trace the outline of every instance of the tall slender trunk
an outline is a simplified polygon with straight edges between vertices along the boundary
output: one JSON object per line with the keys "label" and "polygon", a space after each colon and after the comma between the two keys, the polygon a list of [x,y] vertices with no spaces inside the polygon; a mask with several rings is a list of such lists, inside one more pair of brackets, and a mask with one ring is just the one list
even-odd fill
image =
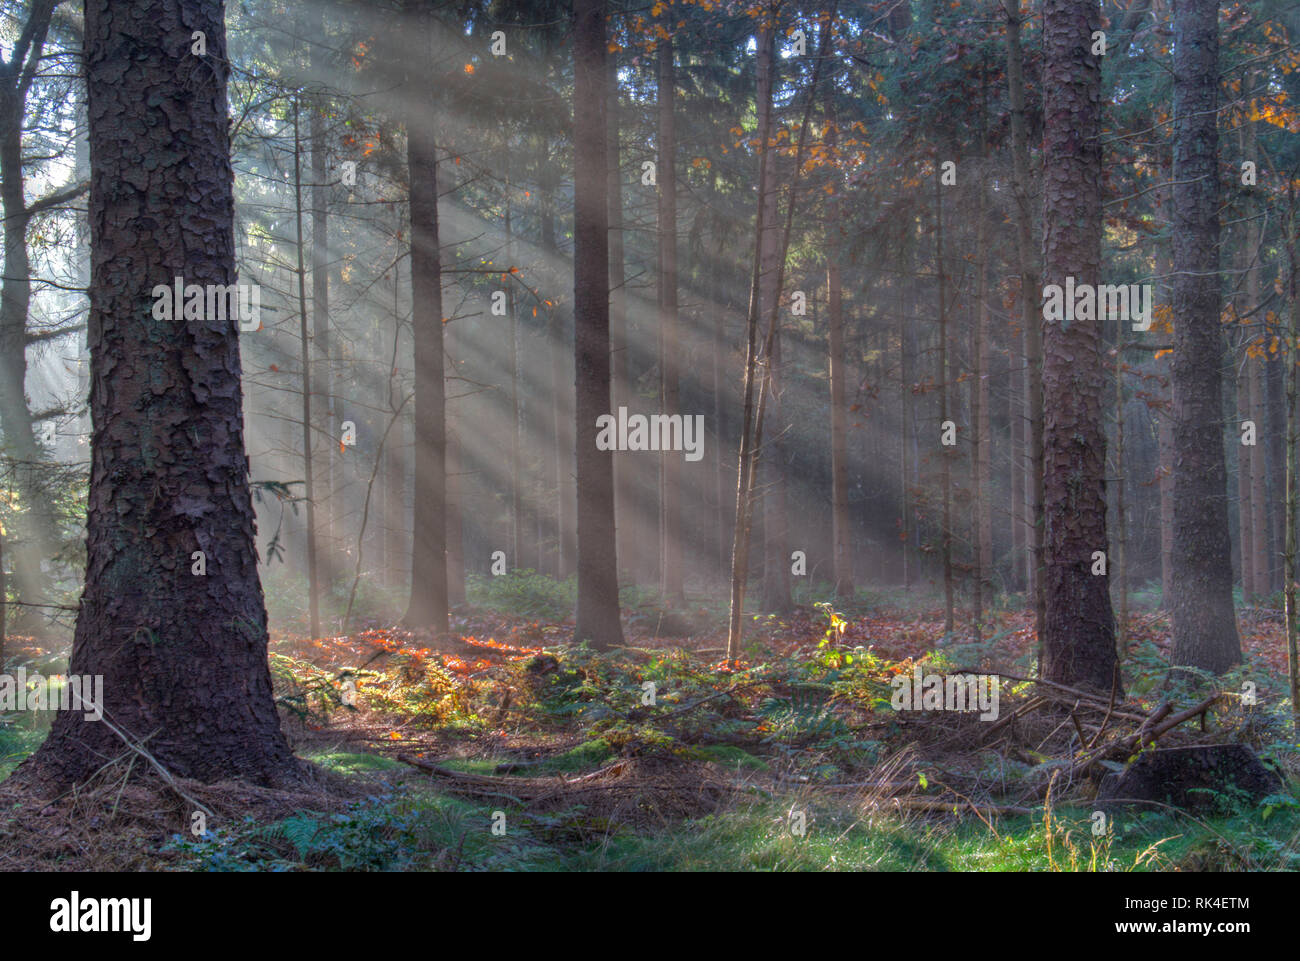
{"label": "tall slender trunk", "polygon": [[412,629],[431,630],[439,640],[448,633],[448,588],[446,546],[446,445],[443,311],[439,233],[437,149],[429,103],[433,100],[426,61],[432,45],[432,15],[422,3],[412,1],[417,22],[413,27],[417,39],[407,74],[411,111],[407,119],[407,158],[411,236],[412,327],[414,335],[415,448],[414,517],[410,599],[404,621]]}
{"label": "tall slender trunk", "polygon": [[973,632],[977,643],[982,640],[985,591],[991,560],[991,530],[989,497],[991,490],[989,449],[991,442],[989,431],[989,354],[988,269],[986,243],[987,199],[986,169],[987,165],[987,135],[986,130],[987,96],[985,74],[982,64],[981,71],[979,135],[980,139],[980,166],[977,181],[978,188],[975,265],[976,271],[976,317],[972,327],[970,348],[972,371],[970,394],[972,438],[971,463],[971,487],[973,514],[972,539],[974,549],[973,592]]}
{"label": "tall slender trunk", "polygon": [[[318,538],[323,544],[329,557],[336,557],[343,546],[339,526],[340,502],[339,479],[336,467],[339,430],[332,380],[331,336],[329,313],[329,242],[326,96],[319,93],[310,97],[308,124],[311,164],[310,204],[311,220],[312,335],[314,350],[312,385],[316,395],[314,405],[318,421],[315,431],[327,441],[320,445],[315,455],[319,480]],[[325,70],[320,52],[324,39],[323,5],[312,5],[316,33],[309,47],[312,79],[321,76]],[[336,563],[326,564],[326,580],[332,582]]]}
{"label": "tall slender trunk", "polygon": [[[1110,567],[1105,489],[1106,444],[1102,404],[1106,378],[1102,356],[1102,324],[1098,309],[1074,312],[1074,304],[1060,304],[1060,313],[1049,312],[1045,303],[1043,348],[1045,583],[1046,602],[1043,677],[1058,683],[1108,690],[1119,687],[1113,614],[1109,593],[1109,573],[1094,573],[1098,553]],[[1100,26],[1099,0],[1046,0],[1043,7],[1044,163],[1043,217],[1044,283],[1071,294],[1079,288],[1096,290],[1100,277],[1102,225],[1100,114],[1101,66],[1090,41]]]}
{"label": "tall slender trunk", "polygon": [[595,649],[603,650],[623,643],[619,604],[615,524],[615,501],[612,452],[597,448],[597,419],[608,412],[611,397],[606,105],[607,99],[605,0],[575,0],[573,37],[575,68],[574,96],[575,196],[574,248],[575,404],[577,489],[583,502],[577,520],[578,588],[574,641],[589,640]]}
{"label": "tall slender trunk", "polygon": [[[657,58],[658,138],[659,287],[658,292],[660,332],[660,399],[663,415],[679,415],[678,352],[678,294],[676,177],[675,166],[676,140],[674,48],[670,38],[659,41]],[[661,480],[660,537],[660,587],[662,595],[670,605],[681,607],[685,605],[681,519],[681,453],[671,451],[660,455]]]}
{"label": "tall slender trunk", "polygon": [[[1252,557],[1243,560],[1243,571],[1248,563],[1251,569],[1254,595],[1263,596],[1270,592],[1270,559],[1267,500],[1267,416],[1264,385],[1264,362],[1262,358],[1246,359],[1248,408],[1256,426],[1257,439],[1256,446],[1250,449],[1249,481],[1253,543]],[[1246,206],[1248,218],[1246,237],[1247,262],[1246,287],[1246,302],[1249,310],[1257,312],[1261,303],[1260,261],[1262,233],[1259,206],[1253,197],[1248,197]],[[1243,156],[1252,157],[1257,154],[1255,123],[1245,122]],[[1257,314],[1253,323],[1262,324],[1266,318]]]}
{"label": "tall slender trunk", "polygon": [[[54,503],[41,481],[39,463],[46,458],[37,440],[25,390],[27,370],[28,317],[31,297],[30,262],[27,237],[32,215],[25,200],[25,171],[23,165],[23,136],[27,97],[41,59],[56,0],[33,0],[19,36],[9,49],[9,60],[0,62],[0,202],[3,206],[3,276],[0,280],[0,420],[6,452],[12,461],[23,509],[16,513],[10,533],[15,585],[22,602],[44,602],[49,581],[40,566],[54,554],[57,540]],[[35,608],[22,608],[17,618],[25,630],[38,631],[40,622]]]}
{"label": "tall slender trunk", "polygon": [[[509,558],[510,565],[517,568],[525,567],[522,556],[522,536],[524,529],[524,519],[522,498],[523,480],[521,469],[521,441],[519,375],[519,322],[513,283],[508,283],[506,289],[506,306],[509,322],[509,348],[511,428],[510,451],[510,499],[511,536]],[[510,266],[514,266],[512,210],[509,200],[510,181],[507,175],[507,198],[504,214],[506,257]]]}
{"label": "tall slender trunk", "polygon": [[845,403],[842,286],[838,254],[828,246],[827,280],[829,299],[828,321],[830,401],[831,406],[832,506],[833,574],[837,598],[851,598],[854,593],[848,496],[847,442],[847,415]]}
{"label": "tall slender trunk", "polygon": [[[1009,433],[1009,449],[1010,531],[1011,563],[1009,569],[1009,586],[1014,591],[1025,589],[1030,582],[1024,577],[1025,569],[1024,558],[1028,556],[1028,540],[1026,493],[1026,461],[1024,393],[1025,372],[1023,356],[1024,330],[1022,326],[1018,337],[1014,337],[1008,350],[1009,384],[1007,393]],[[1018,353],[1014,348],[1017,343],[1021,348]]]}
{"label": "tall slender trunk", "polygon": [[[714,461],[715,470],[714,499],[716,518],[715,528],[717,535],[717,559],[720,570],[725,566],[728,558],[728,543],[726,526],[728,433],[726,427],[726,398],[724,393],[726,381],[725,313],[723,306],[716,295],[713,304],[712,371],[711,391],[713,403],[713,422],[715,426]],[[723,281],[717,280],[715,288],[715,294],[720,295],[723,289]]]}
{"label": "tall slender trunk", "polygon": [[447,437],[446,533],[447,545],[448,607],[457,607],[465,604],[466,577],[463,544],[463,523],[465,511],[464,497],[465,483],[460,437],[453,418],[449,418]]}
{"label": "tall slender trunk", "polygon": [[1300,362],[1300,219],[1297,215],[1296,196],[1293,187],[1288,190],[1290,204],[1289,243],[1289,280],[1290,318],[1287,332],[1286,401],[1286,463],[1285,486],[1284,611],[1290,697],[1294,732],[1300,733],[1300,641],[1297,636],[1296,582],[1297,578],[1297,508],[1299,504],[1300,464],[1297,452],[1300,427],[1300,411],[1297,407],[1297,366]]}
{"label": "tall slender trunk", "polygon": [[[1243,344],[1240,360],[1236,362],[1235,392],[1236,422],[1233,426],[1237,429],[1238,442],[1235,446],[1237,458],[1237,502],[1239,570],[1243,602],[1248,603],[1256,594],[1253,565],[1255,536],[1253,528],[1252,494],[1251,483],[1253,452],[1251,447],[1240,442],[1242,425],[1251,418],[1249,392],[1250,362],[1245,349],[1249,343],[1248,339]],[[1239,297],[1237,310],[1246,313]]]}
{"label": "tall slender trunk", "polygon": [[[616,413],[619,407],[631,407],[630,350],[623,213],[623,191],[621,157],[621,131],[617,57],[611,54],[608,59],[608,142],[608,198],[610,269],[610,318],[612,394],[611,409]],[[635,514],[631,464],[625,455],[614,453],[616,539],[619,559],[627,565],[635,535],[633,520]]]}
{"label": "tall slender trunk", "polygon": [[1043,437],[1043,376],[1041,290],[1038,252],[1034,248],[1033,239],[1029,152],[1025,115],[1025,92],[1021,30],[1020,0],[1004,0],[1008,26],[1007,41],[1007,72],[1012,140],[1012,187],[1016,202],[1016,246],[1021,285],[1021,301],[1025,348],[1025,404],[1028,448],[1026,484],[1028,500],[1030,554],[1028,571],[1034,603],[1039,673],[1044,660],[1044,631],[1046,612],[1043,569],[1045,520],[1043,487],[1045,472]]}
{"label": "tall slender trunk", "polygon": [[907,315],[907,286],[903,278],[903,268],[906,261],[904,244],[899,247],[897,265],[897,305],[899,326],[901,415],[902,425],[900,441],[901,482],[900,499],[901,507],[899,541],[904,591],[911,591],[911,499],[912,479],[909,474],[909,451],[914,441],[915,419],[915,402],[912,390],[912,374],[913,340],[916,335],[915,326]]}
{"label": "tall slender trunk", "polygon": [[[764,219],[762,275],[760,290],[761,316],[775,318],[774,335],[770,349],[766,351],[763,373],[766,413],[764,419],[766,428],[757,440],[756,453],[759,464],[755,478],[759,491],[755,499],[755,511],[760,512],[762,527],[762,608],[769,612],[785,612],[791,608],[789,559],[785,505],[785,473],[783,461],[781,385],[782,385],[780,319],[781,280],[784,264],[779,216],[779,192],[772,186],[777,182],[779,157],[778,153],[769,160],[769,188],[765,193],[767,208]],[[770,126],[773,110],[772,95],[776,89],[779,58],[772,57],[768,78],[768,98],[757,107],[768,112]]]}
{"label": "tall slender trunk", "polygon": [[1217,109],[1219,77],[1218,54],[1218,0],[1179,0],[1174,15],[1174,94],[1175,146],[1173,176],[1174,218],[1174,339],[1173,370],[1175,463],[1174,520],[1174,585],[1172,663],[1220,673],[1242,660],[1233,604],[1220,368],[1223,350],[1220,320]]}
{"label": "tall slender trunk", "polygon": [[[389,590],[396,592],[405,589],[406,566],[411,553],[405,542],[405,533],[408,528],[405,506],[406,479],[405,438],[405,424],[407,419],[404,415],[394,426],[384,447],[385,466],[384,527],[385,579]],[[393,313],[393,342],[390,358],[395,366],[400,351],[402,321],[400,311],[400,262],[394,264],[392,277]],[[393,387],[397,369],[393,365],[388,382],[389,390],[387,401],[390,410],[395,410],[400,402],[394,395]],[[398,217],[398,230],[402,229],[400,211]]]}
{"label": "tall slender trunk", "polygon": [[311,347],[306,300],[302,181],[301,174],[300,97],[294,100],[293,126],[294,130],[294,175],[296,234],[297,280],[299,306],[302,376],[302,426],[303,464],[305,480],[304,493],[306,504],[306,555],[310,638],[321,638],[320,609],[320,589],[316,490],[314,476],[313,426],[312,411],[313,388]]}
{"label": "tall slender trunk", "polygon": [[730,584],[727,659],[738,657],[742,633],[743,611],[748,575],[751,511],[756,376],[759,344],[757,336],[761,307],[760,295],[769,180],[769,159],[768,141],[771,135],[771,111],[773,43],[773,28],[765,25],[758,38],[756,72],[759,164],[754,245],[746,324],[746,348],[742,395],[742,419],[737,458],[738,464]]}
{"label": "tall slender trunk", "polygon": [[[939,333],[938,370],[940,412],[939,417],[941,430],[950,418],[948,328],[944,258],[942,186],[937,171],[935,177],[935,267],[936,271]],[[955,630],[954,610],[955,606],[952,555],[951,505],[952,491],[951,465],[954,448],[940,446],[942,511],[941,516],[941,560],[943,571],[945,610],[945,639],[951,639]]]}
{"label": "tall slender trunk", "polygon": [[1113,569],[1114,585],[1119,608],[1116,626],[1116,649],[1118,658],[1123,659],[1126,649],[1126,635],[1128,620],[1128,607],[1127,512],[1125,477],[1126,431],[1125,409],[1123,348],[1124,334],[1122,323],[1116,322],[1116,352],[1114,373],[1116,437],[1114,498],[1115,522],[1115,544]]}

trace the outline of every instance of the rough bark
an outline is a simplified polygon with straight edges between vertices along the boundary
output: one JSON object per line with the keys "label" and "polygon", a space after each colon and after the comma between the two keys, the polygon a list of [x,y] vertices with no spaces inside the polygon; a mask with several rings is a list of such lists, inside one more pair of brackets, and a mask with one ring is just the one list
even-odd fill
{"label": "rough bark", "polygon": [[[1105,374],[1101,351],[1102,324],[1095,311],[1092,319],[1044,319],[1043,407],[1045,556],[1044,677],[1058,683],[1109,690],[1116,675],[1115,629],[1107,574],[1093,574],[1094,552],[1108,553],[1105,488],[1105,437],[1102,408]],[[1070,276],[1078,286],[1099,284],[1101,226],[1100,61],[1091,53],[1093,32],[1101,29],[1098,0],[1046,0],[1043,9],[1044,89],[1045,132],[1044,137],[1043,216],[1044,284],[1065,287]]]}
{"label": "rough bark", "polygon": [[[236,777],[267,784],[292,780],[299,769],[280,730],[267,663],[267,622],[257,567],[254,519],[244,447],[238,318],[155,320],[153,288],[181,276],[187,283],[228,285],[235,282],[232,179],[227,113],[228,65],[223,4],[217,0],[88,0],[85,6],[85,51],[92,178],[89,205],[92,252],[89,323],[92,428],[86,582],[76,626],[69,673],[103,675],[105,724],[75,711],[58,713],[48,740],[28,763],[61,781],[81,781],[127,749],[112,728],[148,740],[147,751],[174,775],[210,781]],[[189,53],[192,30],[205,32],[208,53],[201,59]],[[192,574],[194,551],[205,553],[206,576]]]}
{"label": "rough bark", "polygon": [[1220,327],[1217,98],[1218,88],[1218,0],[1179,0],[1174,11],[1174,95],[1175,147],[1173,171],[1174,338],[1173,375],[1175,464],[1173,561],[1174,575],[1172,662],[1219,673],[1240,662],[1241,648],[1234,615],[1220,367],[1223,349]]}
{"label": "rough bark", "polygon": [[1043,444],[1042,317],[1039,308],[1040,284],[1039,255],[1033,244],[1029,152],[1025,116],[1025,94],[1021,32],[1020,0],[1003,0],[1008,22],[1007,74],[1012,140],[1012,187],[1016,202],[1016,246],[1021,285],[1021,301],[1025,351],[1025,425],[1028,454],[1025,459],[1029,553],[1026,562],[1029,585],[1033,593],[1040,673],[1042,669],[1046,611],[1043,572],[1045,526],[1043,484],[1045,469]]}
{"label": "rough bark", "polygon": [[606,116],[606,0],[575,0],[573,37],[575,69],[574,102],[575,177],[574,268],[576,457],[577,489],[582,500],[577,521],[578,588],[574,641],[590,641],[594,649],[603,650],[623,643],[619,604],[614,508],[613,453],[597,449],[597,417],[609,412],[611,394]]}

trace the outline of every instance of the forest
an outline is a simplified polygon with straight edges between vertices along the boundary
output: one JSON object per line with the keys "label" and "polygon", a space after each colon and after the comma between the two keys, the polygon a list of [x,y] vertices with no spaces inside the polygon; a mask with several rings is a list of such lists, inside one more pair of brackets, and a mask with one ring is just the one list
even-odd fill
{"label": "forest", "polygon": [[1300,0],[0,0],[0,870],[14,872],[484,872],[725,871],[1274,872],[1300,869],[1300,652],[1296,604],[1300,450]]}

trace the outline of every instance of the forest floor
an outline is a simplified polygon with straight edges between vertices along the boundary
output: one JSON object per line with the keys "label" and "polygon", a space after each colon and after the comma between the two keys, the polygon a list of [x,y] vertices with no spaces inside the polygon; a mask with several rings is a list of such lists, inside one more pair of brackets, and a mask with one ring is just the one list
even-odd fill
{"label": "forest floor", "polygon": [[[1211,689],[1167,676],[1167,618],[1150,610],[1130,618],[1123,697],[1097,699],[1031,682],[1035,642],[1028,612],[1001,609],[987,617],[979,640],[968,627],[945,643],[942,611],[876,606],[840,611],[824,604],[748,621],[744,654],[728,663],[718,612],[633,609],[626,647],[600,654],[568,644],[573,625],[563,619],[470,610],[455,617],[453,650],[409,632],[374,628],[331,639],[276,635],[270,661],[287,733],[296,752],[322,771],[318,788],[294,793],[128,777],[126,759],[79,792],[36,805],[0,789],[0,869],[271,870],[1293,870],[1300,867],[1300,807],[1295,786],[1300,763],[1285,706],[1286,669],[1280,622],[1269,611],[1242,611],[1246,663]],[[1257,804],[1225,797],[1208,812],[1192,814],[1161,806],[1113,810],[1097,827],[1097,781],[1142,748],[1138,730],[1184,713],[1188,719],[1160,733],[1158,745],[1245,742],[1282,774],[1286,788]],[[1000,673],[999,719],[981,722],[977,713],[893,710],[891,679],[923,674]],[[38,745],[44,732],[29,714],[0,727],[0,779]],[[35,669],[56,670],[58,654],[30,647],[19,652]]]}

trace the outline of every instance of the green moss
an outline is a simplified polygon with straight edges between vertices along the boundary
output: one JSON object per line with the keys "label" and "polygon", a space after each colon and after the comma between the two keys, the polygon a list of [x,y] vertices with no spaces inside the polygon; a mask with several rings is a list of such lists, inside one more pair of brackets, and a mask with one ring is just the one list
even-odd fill
{"label": "green moss", "polygon": [[733,768],[737,767],[749,770],[768,770],[769,766],[767,762],[733,745],[710,745],[697,748],[697,754],[700,759],[713,762]]}

